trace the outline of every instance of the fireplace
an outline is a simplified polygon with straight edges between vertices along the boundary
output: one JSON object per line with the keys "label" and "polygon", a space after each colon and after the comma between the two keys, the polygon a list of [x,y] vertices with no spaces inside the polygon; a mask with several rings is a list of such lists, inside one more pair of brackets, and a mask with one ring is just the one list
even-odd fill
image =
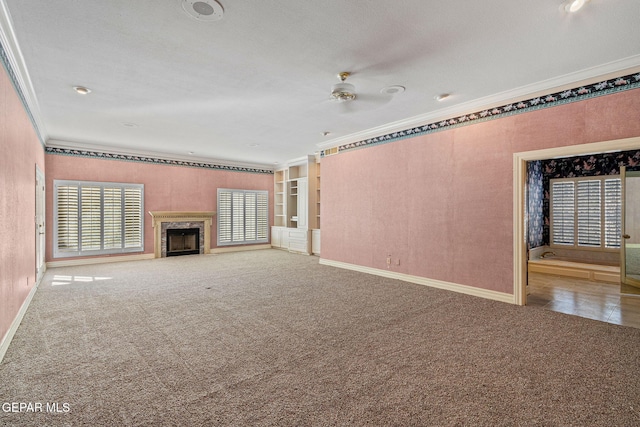
{"label": "fireplace", "polygon": [[175,228],[175,229],[166,229],[166,257],[176,256],[198,254],[200,253],[200,228]]}
{"label": "fireplace", "polygon": [[[172,252],[170,245],[174,245],[175,251],[181,252],[180,255],[185,254],[183,251],[189,251],[193,250],[193,254],[210,254],[212,220],[216,212],[194,211],[187,212],[183,211],[151,211],[149,213],[153,219],[154,237],[154,252],[155,258],[159,258],[171,256],[168,252]],[[176,230],[177,235],[181,237],[170,244],[168,234],[171,230]],[[197,230],[197,239],[195,243],[193,241],[196,237],[182,237],[182,233],[187,234],[187,230],[193,235],[192,229]],[[178,249],[181,245],[183,249]]]}

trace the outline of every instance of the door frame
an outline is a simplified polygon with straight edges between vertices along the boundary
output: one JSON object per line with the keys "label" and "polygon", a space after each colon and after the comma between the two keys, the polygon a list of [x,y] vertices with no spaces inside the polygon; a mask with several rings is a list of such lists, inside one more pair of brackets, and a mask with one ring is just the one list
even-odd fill
{"label": "door frame", "polygon": [[[46,186],[45,175],[37,164],[35,166],[35,207],[34,220],[35,242],[35,271],[36,283],[38,283],[42,277],[46,268]],[[42,189],[38,188],[40,181],[42,184]],[[38,223],[40,215],[42,223]]]}
{"label": "door frame", "polygon": [[527,172],[527,162],[562,157],[578,156],[599,153],[623,151],[636,149],[640,150],[640,137],[629,138],[552,148],[523,152],[513,153],[513,189],[514,193],[513,202],[514,229],[513,238],[514,287],[513,292],[513,303],[519,305],[526,305],[527,267],[527,257],[525,221],[526,209],[525,201]]}

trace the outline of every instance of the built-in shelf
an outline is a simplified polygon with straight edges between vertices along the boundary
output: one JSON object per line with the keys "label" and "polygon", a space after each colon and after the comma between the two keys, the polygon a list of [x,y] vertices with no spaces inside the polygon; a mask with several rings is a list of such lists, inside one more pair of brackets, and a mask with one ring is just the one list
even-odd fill
{"label": "built-in shelf", "polygon": [[312,253],[311,242],[312,238],[311,229],[319,229],[319,166],[314,155],[306,157],[289,162],[288,166],[274,173],[274,226],[272,230],[272,246],[308,254]]}

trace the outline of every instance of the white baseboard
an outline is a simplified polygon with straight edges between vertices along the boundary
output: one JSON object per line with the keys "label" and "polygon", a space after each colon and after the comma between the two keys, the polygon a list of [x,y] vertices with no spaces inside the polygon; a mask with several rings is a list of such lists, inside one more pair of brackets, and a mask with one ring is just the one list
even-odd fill
{"label": "white baseboard", "polygon": [[13,321],[10,327],[0,343],[0,363],[1,363],[17,330],[20,324],[40,283],[41,279],[35,283],[21,307]]}
{"label": "white baseboard", "polygon": [[417,276],[410,275],[391,271],[362,266],[320,258],[319,263],[325,265],[366,273],[389,278],[431,287],[455,292],[507,303],[515,304],[514,295],[506,293],[479,288]]}
{"label": "white baseboard", "polygon": [[141,260],[154,259],[155,255],[151,253],[149,254],[142,254],[122,256],[97,257],[93,258],[75,259],[56,261],[51,261],[47,262],[47,268],[71,266],[86,265],[130,261],[137,261]]}
{"label": "white baseboard", "polygon": [[[147,254],[128,255],[120,256],[113,256],[77,259],[71,259],[56,261],[50,261],[46,263],[47,268],[97,264],[111,263],[115,262],[134,261],[155,259],[155,254],[151,253]],[[257,245],[232,247],[225,247],[210,249],[209,253],[212,254],[256,250],[269,249],[272,247],[268,244]]]}
{"label": "white baseboard", "polygon": [[259,244],[261,245],[239,246],[221,247],[210,249],[210,253],[214,254],[223,253],[234,252],[247,251],[267,249],[271,249],[271,244]]}

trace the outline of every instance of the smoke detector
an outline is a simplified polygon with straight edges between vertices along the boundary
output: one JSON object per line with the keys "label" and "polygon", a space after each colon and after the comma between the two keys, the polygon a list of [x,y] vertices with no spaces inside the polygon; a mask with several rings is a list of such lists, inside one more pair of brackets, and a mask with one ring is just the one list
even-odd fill
{"label": "smoke detector", "polygon": [[182,0],[182,8],[188,15],[199,21],[216,21],[222,19],[224,12],[222,5],[215,0]]}

